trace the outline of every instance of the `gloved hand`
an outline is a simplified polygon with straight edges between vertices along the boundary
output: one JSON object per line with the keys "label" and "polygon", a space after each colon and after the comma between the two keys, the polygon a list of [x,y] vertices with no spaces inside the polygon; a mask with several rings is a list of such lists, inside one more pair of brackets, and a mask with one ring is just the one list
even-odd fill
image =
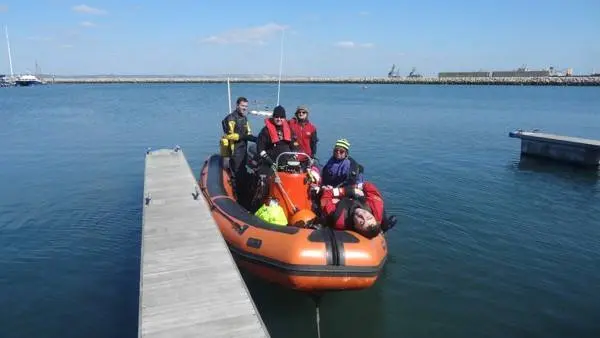
{"label": "gloved hand", "polygon": [[242,136],[241,140],[246,141],[252,142],[256,142],[257,141],[257,137],[253,135],[245,135],[243,136]]}
{"label": "gloved hand", "polygon": [[397,219],[395,215],[393,215],[389,217],[384,217],[382,221],[381,228],[384,233],[386,232],[395,226],[397,222]]}
{"label": "gloved hand", "polygon": [[355,188],[351,186],[344,186],[346,187],[332,188],[332,189],[334,197],[343,197],[356,198],[358,194],[355,194]]}
{"label": "gloved hand", "polygon": [[361,189],[356,186],[352,185],[348,186],[343,187],[345,196],[346,196],[350,198],[362,198],[364,197],[364,193]]}
{"label": "gloved hand", "polygon": [[308,175],[312,183],[317,184],[319,184],[321,179],[320,175],[319,174],[316,170],[311,169],[307,171],[307,175]]}
{"label": "gloved hand", "polygon": [[232,134],[228,134],[223,137],[231,141],[238,141],[240,137],[239,134],[235,133],[230,133]]}
{"label": "gloved hand", "polygon": [[260,154],[258,154],[261,159],[270,165],[271,165],[275,164],[273,162],[268,155],[266,151],[262,150]]}

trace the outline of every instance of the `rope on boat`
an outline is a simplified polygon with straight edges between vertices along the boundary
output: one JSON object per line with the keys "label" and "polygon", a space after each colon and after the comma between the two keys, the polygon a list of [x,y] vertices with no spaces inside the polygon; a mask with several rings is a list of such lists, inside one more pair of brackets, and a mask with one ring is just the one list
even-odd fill
{"label": "rope on boat", "polygon": [[322,296],[322,294],[312,294],[312,298],[315,303],[316,311],[316,319],[317,333],[317,337],[319,338],[321,337],[320,328],[320,318],[319,307],[321,302]]}

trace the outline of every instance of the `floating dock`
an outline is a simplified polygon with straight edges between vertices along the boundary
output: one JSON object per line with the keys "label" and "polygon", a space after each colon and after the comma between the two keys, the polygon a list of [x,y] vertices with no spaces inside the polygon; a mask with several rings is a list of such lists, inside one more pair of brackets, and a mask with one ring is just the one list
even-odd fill
{"label": "floating dock", "polygon": [[166,149],[146,152],[145,164],[142,237],[141,257],[138,337],[270,337],[268,332],[222,236],[210,214],[190,167],[181,149],[177,146],[174,150]]}
{"label": "floating dock", "polygon": [[525,132],[521,130],[508,133],[510,137],[521,139],[521,153],[527,155],[537,156],[580,165],[598,167],[600,160],[600,141],[575,137],[564,136],[539,132],[537,131]]}

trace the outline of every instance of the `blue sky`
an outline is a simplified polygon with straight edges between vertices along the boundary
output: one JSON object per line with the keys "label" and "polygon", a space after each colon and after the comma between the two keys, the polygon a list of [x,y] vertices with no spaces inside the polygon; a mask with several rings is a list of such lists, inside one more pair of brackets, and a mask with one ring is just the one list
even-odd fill
{"label": "blue sky", "polygon": [[[422,74],[435,75],[440,71],[514,69],[524,64],[534,69],[552,66],[558,69],[573,68],[576,74],[600,71],[600,0],[498,1],[486,0],[474,1],[376,1],[274,1],[108,0],[102,1],[30,0],[0,0],[0,24],[8,26],[15,72],[33,71],[36,60],[44,73],[64,75],[103,74],[176,74],[199,75],[236,74],[277,74],[279,69],[281,30],[285,29],[283,75],[344,76],[385,76],[394,62],[405,75],[414,67]],[[5,41],[1,47],[0,73],[9,73]]]}

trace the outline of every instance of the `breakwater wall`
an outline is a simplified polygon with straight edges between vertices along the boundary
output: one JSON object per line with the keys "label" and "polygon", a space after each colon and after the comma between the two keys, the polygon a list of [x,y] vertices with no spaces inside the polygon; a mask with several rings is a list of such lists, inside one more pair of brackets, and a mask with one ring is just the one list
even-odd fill
{"label": "breakwater wall", "polygon": [[[360,84],[422,84],[445,85],[522,85],[545,86],[600,86],[600,76],[575,76],[573,77],[543,77],[515,78],[511,77],[503,78],[499,77],[493,78],[488,77],[440,78],[435,77],[409,78],[400,77],[396,78],[380,77],[285,77],[281,79],[281,83],[337,83]],[[96,76],[92,77],[56,77],[52,79],[44,79],[48,83],[77,84],[139,83],[223,83],[227,82],[227,77],[212,77],[158,76],[154,77],[150,76],[141,77],[131,76]],[[230,83],[276,83],[279,79],[275,77],[232,77]]]}

